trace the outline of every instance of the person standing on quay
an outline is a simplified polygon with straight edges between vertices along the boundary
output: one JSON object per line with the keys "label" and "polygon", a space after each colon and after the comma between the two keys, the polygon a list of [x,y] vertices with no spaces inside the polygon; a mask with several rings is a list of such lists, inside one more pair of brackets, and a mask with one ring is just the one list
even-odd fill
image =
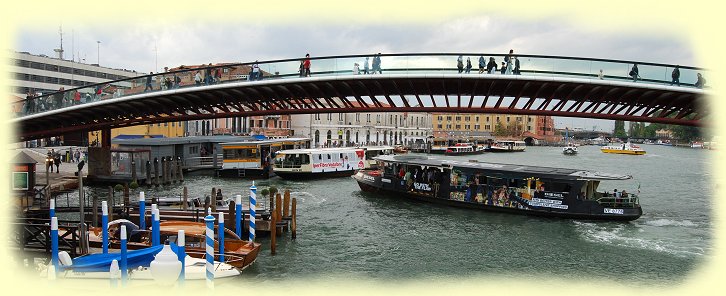
{"label": "person standing on quay", "polygon": [[150,72],[150,75],[146,77],[146,83],[144,91],[145,93],[148,90],[153,90],[152,81],[153,72]]}
{"label": "person standing on quay", "polygon": [[483,73],[486,66],[486,62],[483,56],[480,56],[478,63],[479,69],[479,74],[481,74]]}
{"label": "person standing on quay", "polygon": [[675,84],[678,86],[680,86],[680,81],[679,83],[680,74],[679,67],[677,64],[672,72],[672,80],[671,85]]}
{"label": "person standing on quay", "polygon": [[465,71],[466,74],[469,74],[472,68],[472,65],[469,57],[467,57],[467,61]]}
{"label": "person standing on quay", "polygon": [[310,53],[306,54],[303,64],[304,72],[304,76],[306,77],[310,77],[310,69],[311,65],[310,56],[309,54]]}

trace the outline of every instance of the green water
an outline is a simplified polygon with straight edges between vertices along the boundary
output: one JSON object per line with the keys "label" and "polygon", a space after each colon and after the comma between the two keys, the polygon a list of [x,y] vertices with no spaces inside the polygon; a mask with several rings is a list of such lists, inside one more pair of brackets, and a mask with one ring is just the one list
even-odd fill
{"label": "green water", "polygon": [[[548,276],[571,279],[616,281],[634,285],[675,284],[686,279],[691,271],[708,258],[711,250],[712,228],[710,207],[713,189],[709,164],[711,151],[648,145],[643,145],[648,153],[643,156],[602,154],[596,146],[582,146],[578,156],[566,156],[556,147],[528,147],[525,153],[497,154],[491,153],[460,158],[496,162],[574,168],[633,175],[636,181],[602,182],[601,189],[635,192],[640,184],[643,217],[633,222],[588,222],[514,215],[453,208],[408,201],[361,192],[353,178],[343,178],[309,181],[288,181],[277,178],[255,182],[259,189],[274,185],[282,190],[289,189],[298,200],[298,239],[292,242],[289,237],[278,239],[277,256],[270,256],[269,238],[262,238],[263,249],[255,264],[244,271],[240,286],[248,283],[247,279],[258,281],[307,278],[414,279],[456,278],[464,276]],[[212,187],[221,188],[225,195],[241,193],[246,197],[251,181],[247,180],[187,176],[184,183],[193,197],[208,194]],[[146,190],[147,199],[154,196],[179,195],[182,185]],[[103,188],[90,188],[91,194],[106,196]]]}

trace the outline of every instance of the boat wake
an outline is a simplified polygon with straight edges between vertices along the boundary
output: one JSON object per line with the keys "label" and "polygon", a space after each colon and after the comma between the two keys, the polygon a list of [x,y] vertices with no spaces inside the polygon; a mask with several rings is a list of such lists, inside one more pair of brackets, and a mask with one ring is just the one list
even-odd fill
{"label": "boat wake", "polygon": [[[635,248],[649,250],[666,253],[680,257],[691,257],[704,255],[705,251],[702,247],[692,246],[686,249],[658,239],[650,239],[639,237],[635,237],[642,233],[641,228],[633,232],[627,228],[625,224],[615,226],[611,224],[603,225],[596,223],[577,221],[573,221],[583,238],[589,242],[598,243],[628,248]],[[656,222],[656,224],[663,223],[664,226],[669,223],[672,225],[690,223],[696,225],[692,222],[681,222],[663,219],[658,220],[666,220],[671,222]]]}
{"label": "boat wake", "polygon": [[644,223],[646,225],[659,227],[672,226],[690,227],[694,227],[698,226],[697,224],[689,220],[685,220],[679,221],[668,219],[657,219],[653,220],[649,220]]}

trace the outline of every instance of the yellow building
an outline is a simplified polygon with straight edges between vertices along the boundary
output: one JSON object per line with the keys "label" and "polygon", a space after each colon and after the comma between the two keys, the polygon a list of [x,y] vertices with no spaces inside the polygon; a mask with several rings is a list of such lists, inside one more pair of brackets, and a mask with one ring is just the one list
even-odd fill
{"label": "yellow building", "polygon": [[477,134],[484,132],[494,134],[498,122],[504,128],[517,125],[521,127],[522,132],[528,132],[536,135],[537,116],[531,115],[516,115],[494,114],[447,113],[433,113],[433,131],[434,137],[440,137],[444,138],[449,136],[451,131],[458,135],[468,133]]}
{"label": "yellow building", "polygon": [[[111,129],[111,139],[118,137],[123,138],[140,138],[163,137],[179,137],[184,136],[184,122],[167,122],[165,123],[161,123],[144,125],[140,125],[121,128]],[[94,140],[100,143],[101,139],[101,131],[91,131],[88,136],[89,144],[93,144]]]}

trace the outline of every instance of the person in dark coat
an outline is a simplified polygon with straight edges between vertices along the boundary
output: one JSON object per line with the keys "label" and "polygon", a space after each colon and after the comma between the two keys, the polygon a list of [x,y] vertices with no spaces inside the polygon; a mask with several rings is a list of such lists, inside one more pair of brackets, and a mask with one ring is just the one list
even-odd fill
{"label": "person in dark coat", "polygon": [[639,72],[637,64],[634,64],[629,73],[629,76],[632,77],[634,83],[635,81],[636,83],[638,76],[639,78]]}
{"label": "person in dark coat", "polygon": [[672,72],[672,80],[671,85],[676,84],[676,86],[680,86],[680,80],[679,82],[680,75],[679,66],[677,65]]}

